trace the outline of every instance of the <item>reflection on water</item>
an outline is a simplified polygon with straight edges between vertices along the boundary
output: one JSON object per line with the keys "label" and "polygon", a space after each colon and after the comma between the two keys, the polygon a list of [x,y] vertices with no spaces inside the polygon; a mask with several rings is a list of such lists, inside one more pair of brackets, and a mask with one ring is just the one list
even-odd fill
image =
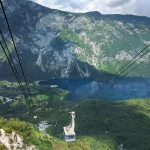
{"label": "reflection on water", "polygon": [[[146,98],[150,97],[150,79],[148,78],[141,78],[137,77],[139,78],[125,78],[121,79],[116,82],[111,82],[111,84],[95,95],[94,96],[93,98],[98,98],[110,100],[125,100],[135,98]],[[84,78],[86,79],[56,79],[45,81],[41,81],[40,84],[43,85],[56,85],[60,88],[64,90],[69,90],[68,99],[75,101],[80,101],[86,98],[99,88],[100,90],[103,84],[102,82],[94,81],[90,79]]]}

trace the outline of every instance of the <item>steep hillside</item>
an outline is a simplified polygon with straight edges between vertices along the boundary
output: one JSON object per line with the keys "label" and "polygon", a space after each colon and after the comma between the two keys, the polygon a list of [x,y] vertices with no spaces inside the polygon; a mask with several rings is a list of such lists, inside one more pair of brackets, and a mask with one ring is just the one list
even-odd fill
{"label": "steep hillside", "polygon": [[[76,125],[77,141],[75,142],[69,143],[68,147],[69,146],[71,150],[125,150],[123,149],[130,150],[149,150],[150,146],[149,142],[150,138],[149,131],[150,133],[149,125],[150,127],[150,108],[149,110],[150,103],[149,99],[144,99],[142,100],[133,100],[114,102],[109,102],[101,100],[97,100],[85,101],[81,102],[75,109],[76,113],[76,120],[75,118]],[[58,118],[58,125],[57,129],[59,132],[59,128],[61,128],[61,122],[62,118]]]}
{"label": "steep hillside", "polygon": [[[115,73],[119,68],[121,66],[131,59],[144,47],[150,42],[150,18],[127,15],[103,15],[98,12],[81,13],[79,14],[59,11],[47,8],[27,0],[19,0],[21,1],[13,0],[4,0],[4,4],[16,43],[26,75],[31,79],[38,80],[36,79],[41,79],[57,77],[87,77],[100,78],[105,75],[107,77],[104,71],[111,73]],[[0,69],[2,72],[0,78],[7,78],[12,79],[12,72],[11,72],[1,48],[0,49]],[[18,64],[17,60],[4,19],[2,12],[0,12],[0,28],[7,39],[7,43],[14,58],[16,64]],[[149,65],[149,59],[144,64],[130,74],[136,76],[150,76],[150,72],[146,70]],[[143,60],[144,59],[140,59],[137,64]],[[147,53],[146,59],[149,55]]]}
{"label": "steep hillside", "polygon": [[33,126],[31,124],[23,122],[21,122],[18,120],[12,119],[8,120],[3,118],[0,118],[0,139],[1,147],[8,147],[5,149],[12,150],[20,149],[25,150],[38,150],[36,149],[43,150],[48,150],[52,149],[52,143],[49,137],[44,136],[40,133],[34,130]]}
{"label": "steep hillside", "polygon": [[[38,85],[37,82],[30,84],[30,88],[32,93],[33,107],[27,107],[30,105],[29,100],[25,99],[18,91],[18,84],[5,81],[0,82],[0,115],[8,119],[8,120],[0,118],[0,128],[3,132],[0,136],[0,148],[4,147],[1,143],[4,143],[4,137],[9,141],[8,145],[17,145],[16,141],[10,142],[15,132],[22,140],[19,142],[26,146],[34,145],[37,149],[42,150],[50,149],[59,150],[90,150],[94,149],[99,150],[121,150],[121,146],[129,150],[149,150],[150,146],[149,142],[150,138],[149,134],[150,130],[149,125],[150,127],[150,99],[135,100],[121,101],[109,102],[111,101],[96,99],[98,100],[85,100],[80,103],[76,103],[66,100],[66,96],[67,92],[55,87],[45,86]],[[66,115],[71,111],[76,111],[76,117],[75,121],[76,125],[75,129],[77,136],[77,141],[72,143],[68,143],[64,142],[63,136],[63,127],[69,124],[70,116]],[[45,130],[48,135],[49,133],[50,139],[43,137],[37,130],[38,124],[43,121],[46,121],[50,126]],[[19,118],[20,120],[26,122],[21,122],[17,119],[10,119],[13,118]],[[20,101],[16,100],[19,96]]]}
{"label": "steep hillside", "polygon": [[[133,100],[114,102],[110,102],[99,100],[84,101],[77,105],[76,105],[71,109],[76,111],[76,117],[75,121],[76,125],[75,131],[76,131],[77,140],[74,142],[66,143],[63,138],[63,127],[69,123],[70,117],[67,117],[68,112],[71,110],[69,106],[67,111],[64,106],[60,109],[61,105],[56,108],[54,104],[53,109],[43,108],[36,108],[34,112],[30,111],[28,113],[22,109],[19,105],[10,109],[14,109],[8,112],[5,108],[5,116],[10,117],[18,117],[22,120],[26,120],[28,122],[22,122],[17,119],[8,119],[0,118],[0,127],[2,134],[0,134],[0,148],[4,146],[3,137],[5,136],[6,145],[12,146],[17,144],[13,137],[15,132],[17,137],[22,137],[18,144],[23,143],[24,146],[34,146],[40,150],[82,150],[120,150],[124,149],[131,150],[149,150],[150,146],[149,142],[150,138],[149,131],[150,133],[150,120],[149,122],[150,114],[150,108],[149,110],[150,103],[149,99],[144,99],[142,100]],[[31,123],[35,124],[41,122],[39,121],[44,119],[48,121],[51,125],[46,131],[50,137],[43,136],[39,131],[30,124]],[[37,120],[33,119],[33,114],[38,116]],[[6,103],[2,106],[6,108]],[[17,109],[15,113],[10,113]],[[56,116],[57,118],[57,124],[56,121]],[[10,139],[9,141],[6,139]]]}
{"label": "steep hillside", "polygon": [[119,145],[123,144],[125,149],[130,150],[149,150],[150,148],[149,142],[150,138],[149,132],[150,132],[149,126],[150,124],[150,103],[149,99],[144,99],[146,100],[131,100],[119,102],[109,102],[97,100],[89,101],[84,101],[77,107],[76,112],[76,117],[77,115],[76,120],[77,124],[76,127],[76,131],[80,131],[80,134],[90,136],[95,135],[102,138],[102,137],[106,140],[110,138],[110,137],[118,143],[118,145]]}

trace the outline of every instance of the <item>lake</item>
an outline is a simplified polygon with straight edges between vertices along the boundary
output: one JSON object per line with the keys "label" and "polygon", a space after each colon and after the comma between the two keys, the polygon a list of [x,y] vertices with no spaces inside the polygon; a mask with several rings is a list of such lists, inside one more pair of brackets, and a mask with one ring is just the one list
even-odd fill
{"label": "lake", "polygon": [[[111,83],[110,85],[106,87],[91,98],[97,98],[114,101],[115,100],[125,100],[137,98],[149,98],[150,96],[150,78],[134,77],[125,77],[127,78],[118,79],[112,82]],[[46,81],[42,81],[41,80],[40,85],[56,85],[60,88],[64,90],[68,90],[69,92],[68,96],[66,97],[70,100],[75,101],[81,101],[84,99],[88,99],[86,98],[99,88],[101,88],[104,82],[101,82],[95,81],[89,78],[85,78],[81,79],[54,79]]]}

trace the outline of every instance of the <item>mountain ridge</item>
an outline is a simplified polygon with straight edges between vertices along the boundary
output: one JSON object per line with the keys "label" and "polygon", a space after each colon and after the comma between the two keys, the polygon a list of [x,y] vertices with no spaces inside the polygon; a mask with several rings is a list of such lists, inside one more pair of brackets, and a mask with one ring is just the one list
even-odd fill
{"label": "mountain ridge", "polygon": [[[150,22],[150,18],[131,15],[103,15],[99,12],[73,13],[50,9],[30,1],[21,1],[16,5],[14,10],[13,4],[8,6],[7,5],[8,0],[4,4],[9,20],[12,31],[15,38],[20,57],[25,71],[29,79],[34,80],[38,80],[56,78],[80,78],[87,77],[99,79],[100,74],[105,74],[107,79],[112,74],[116,73],[120,67],[130,60],[149,42]],[[10,37],[7,30],[6,25],[2,16],[2,12],[0,12],[0,20],[4,21],[0,26],[8,43],[15,61],[18,62],[16,57],[10,41]],[[149,60],[130,76],[139,76],[150,77],[150,72],[145,71],[149,64]],[[5,56],[1,56],[0,61],[0,70],[9,69]],[[12,79],[12,74],[10,70],[8,73],[3,73],[0,77],[1,79],[8,78]],[[0,48],[0,54],[2,54],[2,50]],[[148,54],[145,58],[146,58],[150,55]],[[138,63],[143,60],[141,59]],[[14,3],[18,1],[13,1]]]}

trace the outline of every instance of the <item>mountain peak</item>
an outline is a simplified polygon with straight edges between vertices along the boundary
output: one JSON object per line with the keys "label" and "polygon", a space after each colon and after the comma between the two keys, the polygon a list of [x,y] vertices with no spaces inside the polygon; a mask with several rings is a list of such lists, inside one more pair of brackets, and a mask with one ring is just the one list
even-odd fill
{"label": "mountain peak", "polygon": [[3,3],[4,7],[6,10],[8,14],[10,14],[14,12],[16,10],[20,8],[20,5],[25,5],[28,0],[18,0],[20,1],[16,0],[4,0]]}
{"label": "mountain peak", "polygon": [[[90,76],[90,78],[95,78],[94,74],[100,71],[106,71],[110,73],[114,73],[118,71],[119,66],[123,65],[123,63],[132,59],[137,53],[137,49],[141,49],[145,44],[149,42],[149,36],[150,28],[149,30],[150,19],[148,18],[125,15],[102,15],[100,12],[96,11],[84,13],[70,13],[52,9],[44,7],[32,1],[26,0],[16,1],[18,0],[5,0],[5,8],[9,18],[9,20],[13,34],[16,39],[21,54],[23,63],[26,67],[26,71],[29,73],[31,78],[37,77],[37,72],[40,72],[39,79],[41,80],[45,76],[50,78],[69,77],[85,77]],[[150,73],[145,70],[149,65],[149,63],[145,62],[145,67],[142,67],[142,76],[150,76]],[[0,24],[1,28],[4,33],[5,24]],[[6,61],[6,57],[1,57],[2,61]],[[137,70],[132,74],[137,76]],[[25,58],[31,56],[28,60]],[[32,70],[27,69],[32,67]]]}
{"label": "mountain peak", "polygon": [[23,4],[27,2],[28,1],[30,0],[18,0],[20,1],[16,0],[5,0],[2,2],[6,5],[14,5]]}
{"label": "mountain peak", "polygon": [[91,17],[98,18],[102,15],[100,12],[96,11],[90,11],[92,12],[87,12],[86,14]]}
{"label": "mountain peak", "polygon": [[85,14],[96,15],[96,16],[103,15],[98,11],[90,11],[92,12],[88,12]]}

